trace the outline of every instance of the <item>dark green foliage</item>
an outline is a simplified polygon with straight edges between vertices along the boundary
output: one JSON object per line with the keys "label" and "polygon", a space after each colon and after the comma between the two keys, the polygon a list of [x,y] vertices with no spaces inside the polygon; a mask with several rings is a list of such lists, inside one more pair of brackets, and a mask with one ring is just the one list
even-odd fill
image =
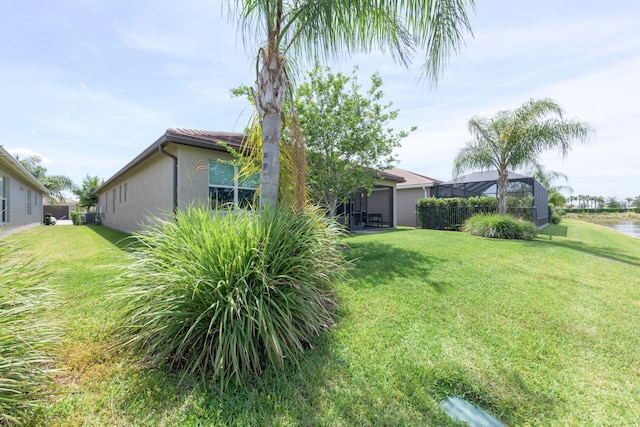
{"label": "dark green foliage", "polygon": [[365,92],[359,84],[356,70],[349,76],[341,73],[333,74],[329,68],[323,68],[316,62],[313,70],[307,73],[307,79],[296,90],[295,104],[304,140],[309,173],[309,195],[312,201],[324,207],[335,217],[339,203],[347,202],[352,194],[362,188],[370,194],[379,178],[378,172],[392,167],[395,160],[393,151],[409,133],[405,131],[396,132],[391,127],[399,112],[392,108],[392,104],[384,102],[383,83],[379,75],[372,75],[369,89]]}
{"label": "dark green foliage", "polygon": [[73,225],[80,225],[82,221],[82,214],[80,211],[76,210],[72,210],[70,214],[72,221]]}
{"label": "dark green foliage", "polygon": [[493,214],[479,214],[471,217],[464,223],[462,230],[472,235],[490,238],[527,240],[533,240],[537,235],[537,227],[531,222],[527,221],[507,215]]}
{"label": "dark green foliage", "polygon": [[78,187],[73,189],[73,193],[79,198],[79,205],[89,211],[98,204],[98,196],[94,194],[95,191],[104,181],[97,176],[91,176],[87,175],[83,180],[82,187]]}
{"label": "dark green foliage", "polygon": [[556,212],[553,212],[551,216],[551,223],[554,224],[559,224],[561,221],[561,217],[560,213]]}
{"label": "dark green foliage", "polygon": [[50,379],[52,358],[48,354],[55,346],[58,339],[57,331],[50,321],[42,320],[51,307],[51,290],[42,284],[44,278],[33,265],[16,255],[6,243],[0,242],[0,425],[10,425],[23,423],[32,416],[32,411],[41,404],[46,397]]}
{"label": "dark green foliage", "polygon": [[[498,208],[497,198],[489,196],[483,196],[481,197],[457,198],[437,198],[433,197],[429,198],[421,199],[416,202],[416,216],[418,228],[446,230],[452,230],[456,231],[460,229],[465,221],[472,216],[479,213],[490,213],[497,212]],[[528,220],[533,218],[533,200],[532,196],[520,197],[511,196],[507,198],[508,213],[513,216]]]}
{"label": "dark green foliage", "polygon": [[127,307],[120,330],[121,346],[139,351],[156,365],[167,364],[177,371],[198,377],[204,381],[218,381],[222,391],[232,379],[239,385],[251,375],[259,375],[267,365],[282,371],[286,361],[297,363],[308,343],[316,336],[332,327],[335,302],[334,285],[343,274],[344,266],[337,243],[339,232],[337,225],[315,212],[299,214],[286,210],[267,210],[261,214],[242,211],[212,212],[205,208],[191,207],[176,214],[175,221],[153,220],[144,233],[135,236],[138,250],[133,254],[135,261],[120,278],[124,286],[117,300]]}

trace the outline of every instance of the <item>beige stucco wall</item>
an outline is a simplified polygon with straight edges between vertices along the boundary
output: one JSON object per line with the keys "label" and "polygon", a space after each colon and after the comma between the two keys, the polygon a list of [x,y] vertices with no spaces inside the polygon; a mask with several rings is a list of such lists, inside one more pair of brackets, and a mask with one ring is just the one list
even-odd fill
{"label": "beige stucco wall", "polygon": [[[397,190],[397,207],[398,215],[397,213],[398,225],[416,227],[415,209],[416,201],[425,197],[425,190],[422,188],[405,188],[399,187]],[[426,197],[431,197],[431,188],[426,186]]]}
{"label": "beige stucco wall", "polygon": [[[8,178],[7,195],[7,202],[8,206],[7,213],[7,222],[0,224],[0,238],[7,235],[13,230],[26,228],[39,225],[43,220],[43,195],[37,187],[25,181],[6,168],[4,168],[0,164],[0,177]],[[29,189],[31,192],[31,212],[29,215],[27,207],[28,203]]]}
{"label": "beige stucco wall", "polygon": [[[144,162],[115,180],[99,194],[98,210],[103,224],[109,227],[126,232],[141,231],[143,225],[150,216],[162,216],[172,212],[173,182],[172,174],[173,160],[159,152]],[[124,187],[126,183],[126,202],[124,195]],[[113,190],[116,196],[114,209]],[[122,199],[119,198],[122,187]],[[172,151],[169,147],[168,151]]]}
{"label": "beige stucco wall", "polygon": [[[126,232],[139,232],[150,217],[158,216],[162,217],[173,212],[173,159],[159,152],[144,162],[115,180],[103,191],[99,194],[103,225]],[[178,208],[184,208],[194,201],[208,205],[208,160],[233,159],[229,153],[207,149],[174,144],[170,144],[165,150],[178,158]],[[115,213],[113,209],[113,192],[115,188],[116,194]],[[124,184],[127,184],[127,201],[124,201]],[[123,191],[123,200],[120,200],[120,187]]]}
{"label": "beige stucco wall", "polygon": [[178,206],[183,207],[187,206],[191,203],[202,203],[209,207],[209,196],[208,165],[209,161],[221,160],[233,160],[233,156],[226,152],[181,145],[177,147],[178,167]]}

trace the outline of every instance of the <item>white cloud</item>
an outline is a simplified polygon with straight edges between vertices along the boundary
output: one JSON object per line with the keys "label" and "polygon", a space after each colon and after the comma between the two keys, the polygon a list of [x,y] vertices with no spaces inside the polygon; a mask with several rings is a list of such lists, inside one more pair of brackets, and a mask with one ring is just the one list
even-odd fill
{"label": "white cloud", "polygon": [[44,165],[51,165],[55,162],[48,157],[40,152],[27,148],[23,147],[19,147],[5,146],[5,150],[11,154],[14,158],[17,157],[23,158],[33,156],[39,157]]}

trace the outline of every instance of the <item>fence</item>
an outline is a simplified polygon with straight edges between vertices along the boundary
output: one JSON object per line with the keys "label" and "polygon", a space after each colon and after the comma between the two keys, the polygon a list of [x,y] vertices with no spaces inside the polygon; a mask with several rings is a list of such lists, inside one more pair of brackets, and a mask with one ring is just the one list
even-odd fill
{"label": "fence", "polygon": [[[416,220],[417,228],[440,230],[447,230],[458,231],[469,217],[481,213],[496,213],[496,208],[492,206],[416,206]],[[522,208],[508,207],[507,213],[516,217],[531,221],[537,225],[537,207]]]}

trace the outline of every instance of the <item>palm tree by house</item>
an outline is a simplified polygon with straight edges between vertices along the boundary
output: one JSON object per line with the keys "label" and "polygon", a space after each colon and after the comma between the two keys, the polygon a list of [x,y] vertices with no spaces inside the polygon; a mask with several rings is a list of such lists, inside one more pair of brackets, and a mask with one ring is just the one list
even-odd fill
{"label": "palm tree by house", "polygon": [[594,131],[588,123],[563,118],[564,112],[556,102],[550,99],[541,100],[531,100],[514,110],[499,111],[494,118],[475,117],[469,120],[468,127],[474,139],[459,151],[455,159],[453,171],[455,177],[469,168],[479,168],[483,170],[497,169],[498,210],[500,214],[506,214],[507,208],[506,203],[509,171],[538,166],[538,157],[544,152],[550,150],[559,150],[565,157],[570,150],[574,139],[584,143]]}
{"label": "palm tree by house", "polygon": [[474,0],[299,0],[294,2],[282,0],[254,0],[234,1],[228,0],[230,13],[236,16],[243,31],[245,46],[253,46],[253,41],[260,45],[256,61],[257,79],[254,97],[262,128],[262,163],[260,200],[263,205],[276,205],[280,180],[280,145],[285,98],[291,87],[291,64],[302,59],[311,60],[315,58],[330,59],[346,54],[376,50],[387,52],[404,65],[408,65],[417,49],[424,49],[427,55],[421,72],[435,83],[452,51],[457,52],[463,39],[463,32],[471,32],[466,8],[467,2],[474,8]]}

